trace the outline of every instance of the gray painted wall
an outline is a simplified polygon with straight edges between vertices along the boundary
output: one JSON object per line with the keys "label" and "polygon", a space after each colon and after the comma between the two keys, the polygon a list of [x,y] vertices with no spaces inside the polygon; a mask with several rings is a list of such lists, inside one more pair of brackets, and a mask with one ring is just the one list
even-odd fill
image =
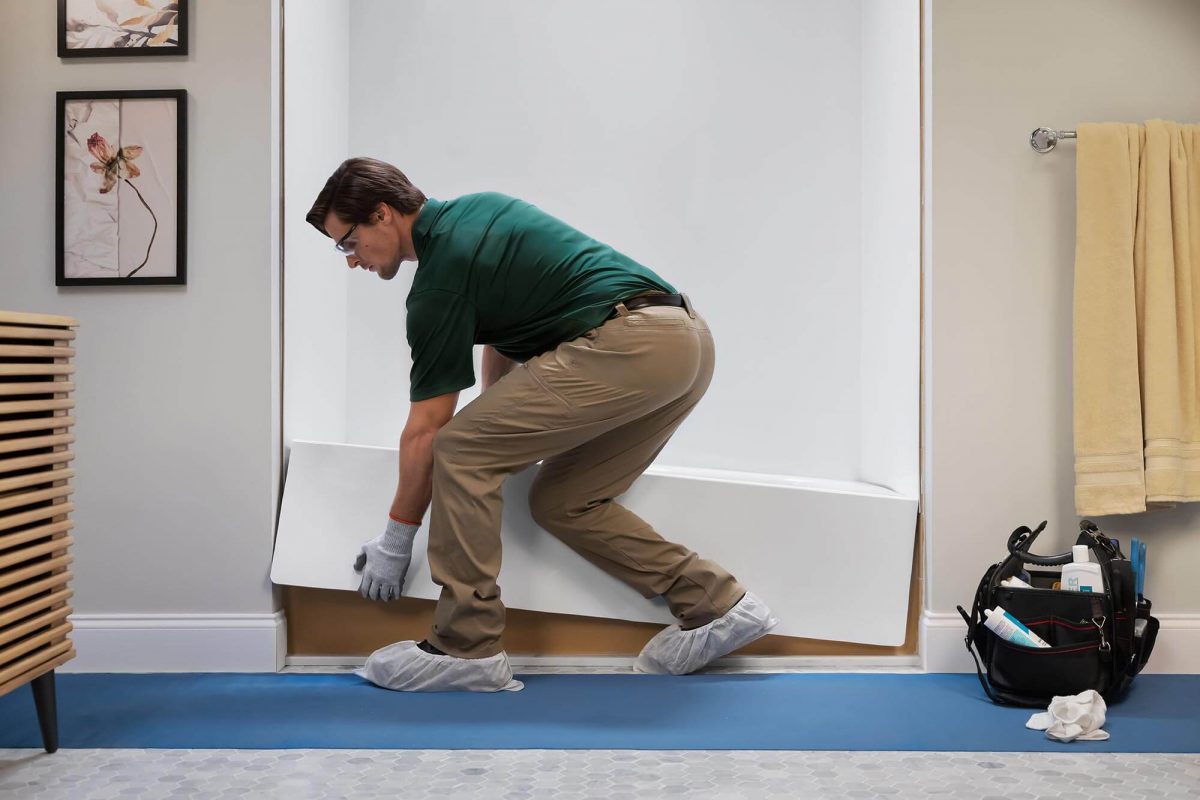
{"label": "gray painted wall", "polygon": [[[271,1],[206,0],[195,7],[191,56],[184,59],[59,61],[54,48],[54,4],[2,0],[0,22],[8,33],[0,55],[0,161],[5,190],[0,199],[0,236],[7,247],[0,277],[0,308],[77,316],[81,324],[78,346],[75,608],[86,613],[263,612],[274,609],[268,580],[274,495],[273,303]],[[1042,157],[1027,147],[1028,133],[1039,125],[1071,128],[1083,121],[1166,119],[1193,121],[1200,101],[1199,5],[1190,0],[992,3],[928,0],[931,10],[932,183],[928,284],[930,337],[927,386],[932,412],[925,491],[933,585],[928,607],[944,612],[965,601],[1013,526],[1051,519],[1043,548],[1066,547],[1077,524],[1072,503],[1071,304],[1074,239],[1074,156],[1071,142]],[[189,285],[185,287],[54,287],[54,92],[58,89],[185,87],[189,90]],[[1200,508],[1185,506],[1151,515],[1096,519],[1115,536],[1140,535],[1150,543],[1149,593],[1163,613],[1195,613],[1200,607],[1191,573],[1200,558]]]}
{"label": "gray painted wall", "polygon": [[[1121,0],[999,3],[925,0],[932,3],[932,108],[932,245],[925,282],[932,281],[931,357],[925,388],[932,406],[931,451],[927,451],[927,505],[932,593],[926,605],[933,611],[954,613],[955,604],[969,602],[984,568],[1002,556],[1007,536],[1016,526],[1050,520],[1034,551],[1065,550],[1079,533],[1073,502],[1072,318],[1075,204],[1075,144],[1069,141],[1047,154],[1034,153],[1027,140],[1037,126],[1074,130],[1081,122],[1139,122],[1156,117],[1195,123],[1200,105],[1200,3],[1184,0],[1138,3]],[[1200,504],[1161,512],[1093,518],[1100,528],[1124,541],[1133,535],[1148,542],[1147,593],[1157,614],[1196,613],[1200,604],[1194,572],[1200,561]]]}
{"label": "gray painted wall", "polygon": [[[277,480],[277,372],[272,363],[276,342],[274,182],[272,71],[272,0],[205,0],[193,4],[190,56],[174,58],[58,59],[55,2],[0,1],[0,30],[6,31],[0,53],[0,239],[6,248],[0,274],[0,308],[67,315],[80,321],[77,349],[73,608],[80,613],[268,613],[275,609],[269,577]],[[55,287],[55,91],[184,87],[188,92],[188,286]]]}

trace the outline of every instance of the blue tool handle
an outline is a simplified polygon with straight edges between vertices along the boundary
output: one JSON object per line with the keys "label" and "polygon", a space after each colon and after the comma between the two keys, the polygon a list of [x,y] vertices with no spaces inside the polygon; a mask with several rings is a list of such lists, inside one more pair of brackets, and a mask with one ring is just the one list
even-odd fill
{"label": "blue tool handle", "polygon": [[1142,581],[1141,576],[1141,550],[1138,538],[1131,538],[1131,551],[1130,553],[1132,570],[1135,582],[1135,591],[1140,601],[1142,593],[1141,585]]}
{"label": "blue tool handle", "polygon": [[1145,542],[1140,542],[1139,565],[1139,580],[1137,589],[1140,600],[1143,593],[1145,584],[1146,564],[1146,546]]}

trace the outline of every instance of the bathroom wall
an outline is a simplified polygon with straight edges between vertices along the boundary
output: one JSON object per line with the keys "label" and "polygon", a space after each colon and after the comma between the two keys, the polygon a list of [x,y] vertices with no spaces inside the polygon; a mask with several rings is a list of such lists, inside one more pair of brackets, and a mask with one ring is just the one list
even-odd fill
{"label": "bathroom wall", "polygon": [[858,313],[862,332],[860,344],[860,435],[859,480],[883,486],[910,498],[919,495],[919,474],[914,468],[914,454],[918,449],[920,290],[920,160],[919,2],[870,0],[862,4],[861,79],[861,229],[860,238],[861,306]]}
{"label": "bathroom wall", "polygon": [[[272,1],[206,0],[196,4],[191,57],[60,62],[53,47],[54,3],[0,2],[0,24],[10,32],[0,53],[0,162],[5,177],[0,222],[8,258],[0,274],[0,307],[73,315],[79,319],[75,580],[78,639],[92,622],[146,628],[262,625],[274,608],[266,579],[271,550],[273,495],[272,382],[272,197]],[[1200,105],[1199,6],[1190,0],[1011,2],[926,0],[925,457],[924,491],[934,667],[966,667],[955,603],[964,603],[1014,527],[1050,519],[1044,549],[1064,548],[1073,537],[1070,353],[1073,240],[1074,143],[1040,156],[1026,142],[1037,125],[1072,128],[1081,122],[1164,117],[1193,122]],[[404,127],[397,111],[394,143],[379,153],[403,164],[436,197],[476,189],[463,176],[540,201],[684,282],[721,333],[720,379],[741,382],[707,399],[715,414],[688,423],[709,428],[791,402],[793,423],[823,411],[811,377],[831,366],[837,387],[857,386],[804,340],[839,341],[815,320],[799,314],[788,357],[762,357],[755,367],[793,374],[800,389],[748,396],[732,348],[754,342],[754,331],[777,332],[774,318],[746,328],[720,301],[729,282],[764,263],[796,266],[786,292],[835,304],[862,287],[839,281],[858,227],[823,216],[860,199],[824,195],[820,208],[798,205],[749,214],[755,196],[727,190],[715,209],[702,182],[688,187],[676,209],[627,187],[644,176],[584,152],[549,151],[551,163],[593,175],[584,191],[555,187],[498,157],[451,178],[443,168],[411,168],[413,147],[470,160],[480,140],[470,127],[432,143]],[[56,89],[187,87],[191,104],[188,287],[56,288],[53,283],[53,102]],[[841,149],[871,128],[847,100],[865,80],[831,50],[796,54],[774,93],[751,93],[767,110],[724,104],[695,123],[728,117],[789,123],[803,144],[777,147],[814,166],[788,183],[809,192],[817,179],[862,183]],[[1149,593],[1166,622],[1165,638],[1187,643],[1200,615],[1190,571],[1200,560],[1200,509],[1185,507],[1152,515],[1096,519],[1124,541],[1136,534],[1150,543]],[[397,81],[393,91],[355,97],[308,121],[356,120],[365,103],[396,106],[431,124],[421,83]],[[849,463],[814,453],[834,438],[789,433],[788,444],[774,449],[770,468],[836,471]],[[762,39],[760,63],[795,49],[795,32],[828,26],[842,43],[863,20],[828,21],[820,10],[791,19],[793,39]],[[392,441],[404,414],[402,368],[377,393],[390,421],[369,420],[379,438]],[[676,26],[697,26],[717,55],[754,33],[677,16]],[[712,274],[693,272],[698,253],[676,245],[715,229],[729,232],[716,240]],[[401,26],[385,44],[403,77],[422,62]],[[358,289],[390,308],[404,287],[353,274]],[[599,53],[621,78],[629,61],[663,45],[655,39],[629,51]],[[327,153],[310,154],[313,181],[343,158],[333,127]],[[801,122],[770,106],[797,98],[827,100]],[[704,437],[681,434],[673,459],[709,457]],[[795,232],[794,258],[782,239],[763,257],[762,237],[780,227]],[[544,94],[529,99],[584,114],[583,100]],[[671,175],[709,151],[690,150],[659,166]],[[599,218],[588,196],[598,191],[617,212]],[[541,133],[514,125],[509,145]],[[300,350],[288,352],[287,368],[302,376]],[[370,33],[359,14],[344,35]],[[342,47],[332,28],[321,46]],[[651,141],[655,126],[634,120]],[[664,225],[680,236],[664,245]],[[387,353],[406,366],[404,349]],[[511,43],[521,34],[497,27]],[[503,120],[526,112],[500,109]]]}
{"label": "bathroom wall", "polygon": [[[717,374],[706,397],[660,455],[657,463],[854,480],[859,477],[861,300],[862,11],[860,3],[685,0],[650,3],[626,0],[586,4],[533,0],[514,5],[468,0],[448,4],[359,0],[351,4],[350,105],[355,111],[350,150],[393,161],[427,194],[441,199],[491,189],[525,199],[640,261],[689,294],[715,333]],[[402,307],[413,269],[410,263],[389,284],[366,272],[350,276],[349,443],[394,446],[405,419],[408,356]],[[460,406],[479,394],[479,384],[460,395]]]}
{"label": "bathroom wall", "polygon": [[284,49],[286,68],[284,87],[285,162],[284,171],[284,249],[286,262],[284,300],[286,335],[284,366],[284,427],[289,439],[345,440],[347,424],[348,307],[347,302],[348,270],[328,239],[305,221],[305,215],[336,165],[349,155],[350,106],[349,101],[349,0],[293,1],[285,4]]}
{"label": "bathroom wall", "polygon": [[[278,4],[275,0],[205,0],[192,4],[191,53],[186,57],[61,59],[56,54],[56,3],[0,1],[0,143],[0,167],[4,188],[0,203],[0,236],[6,251],[0,274],[0,308],[73,316],[78,320],[74,496],[73,633],[79,657],[67,669],[273,668],[279,621],[269,573],[279,467],[277,202],[276,39]],[[186,286],[55,287],[55,91],[184,87],[188,92],[188,282]]]}
{"label": "bathroom wall", "polygon": [[[476,0],[446,3],[349,1],[347,111],[349,152],[394,162],[429,195],[441,199],[491,189],[522,197],[648,265],[689,294],[715,331],[718,370],[707,396],[658,457],[655,468],[669,471],[648,503],[684,502],[701,472],[738,503],[792,510],[764,521],[747,508],[741,545],[726,557],[742,578],[767,593],[787,577],[776,568],[781,546],[824,556],[829,565],[800,592],[776,587],[777,605],[798,623],[790,634],[828,641],[787,646],[834,652],[831,640],[885,644],[912,654],[916,640],[906,628],[918,485],[919,253],[919,14],[915,2],[686,2],[567,4],[539,0],[501,6]],[[345,156],[338,140],[317,141],[321,131],[339,130],[338,66],[322,68],[340,49],[341,23],[323,27],[327,45],[303,50],[301,71],[334,78],[296,99],[311,130],[288,132],[288,164],[302,159],[305,180],[288,182],[287,441],[311,439],[394,448],[407,416],[408,356],[403,304],[415,265],[406,264],[391,283],[365,272],[348,272],[324,239],[299,221],[324,180]],[[860,597],[865,605],[895,610],[885,624],[843,603],[844,616],[817,625],[790,606],[808,607],[846,584],[858,548],[875,548],[874,598]],[[726,529],[709,518],[662,529],[702,553],[719,553],[731,543]],[[515,625],[508,642],[535,639],[537,651],[566,640],[620,650],[619,637],[590,638],[574,620],[546,636]],[[328,647],[296,613],[315,600],[290,604],[293,640]],[[289,597],[341,585],[340,572],[291,591]],[[597,597],[591,618],[620,618],[617,602]],[[411,635],[419,629],[383,620],[370,634]],[[321,22],[309,15],[290,19],[288,39],[318,40],[293,28]],[[350,642],[338,635],[340,653],[364,650],[371,635]],[[296,348],[308,372],[302,385],[292,375]],[[479,395],[479,383],[460,394],[460,408]],[[346,433],[340,438],[335,415],[344,407]],[[524,522],[509,520],[506,535],[518,536]],[[780,497],[755,500],[764,485]],[[882,519],[870,508],[895,508]],[[288,68],[289,99],[296,81]]]}
{"label": "bathroom wall", "polygon": [[[962,622],[953,606],[969,603],[984,569],[1003,555],[1006,538],[1016,527],[1050,521],[1034,551],[1064,551],[1079,533],[1073,502],[1072,325],[1075,192],[1075,143],[1068,140],[1046,155],[1034,152],[1027,141],[1037,126],[1074,130],[1079,123],[1163,118],[1195,123],[1200,105],[1200,4],[1186,0],[1134,3],[1123,0],[991,3],[978,1],[926,0],[926,112],[925,393],[925,517],[930,594],[927,602],[928,662],[933,670],[974,669],[962,643]],[[1146,514],[1093,518],[1101,528],[1127,545],[1131,535],[1148,542],[1147,594],[1164,624],[1150,669],[1195,672],[1200,661],[1200,600],[1194,573],[1200,561],[1200,505]]]}

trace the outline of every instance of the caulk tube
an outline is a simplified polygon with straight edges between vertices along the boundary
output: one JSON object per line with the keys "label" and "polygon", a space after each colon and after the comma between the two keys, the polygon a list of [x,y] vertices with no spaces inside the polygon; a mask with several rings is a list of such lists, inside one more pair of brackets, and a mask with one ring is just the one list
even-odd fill
{"label": "caulk tube", "polygon": [[1031,631],[1023,624],[998,605],[995,609],[985,609],[985,617],[984,624],[1001,638],[1014,644],[1030,647],[1041,648],[1047,648],[1051,646]]}

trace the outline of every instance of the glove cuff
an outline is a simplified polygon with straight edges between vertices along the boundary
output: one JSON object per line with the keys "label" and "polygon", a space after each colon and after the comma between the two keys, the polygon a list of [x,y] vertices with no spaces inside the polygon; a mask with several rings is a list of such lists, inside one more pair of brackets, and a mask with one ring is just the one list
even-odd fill
{"label": "glove cuff", "polygon": [[382,543],[391,549],[410,549],[420,526],[415,524],[400,522],[390,516],[384,533]]}

